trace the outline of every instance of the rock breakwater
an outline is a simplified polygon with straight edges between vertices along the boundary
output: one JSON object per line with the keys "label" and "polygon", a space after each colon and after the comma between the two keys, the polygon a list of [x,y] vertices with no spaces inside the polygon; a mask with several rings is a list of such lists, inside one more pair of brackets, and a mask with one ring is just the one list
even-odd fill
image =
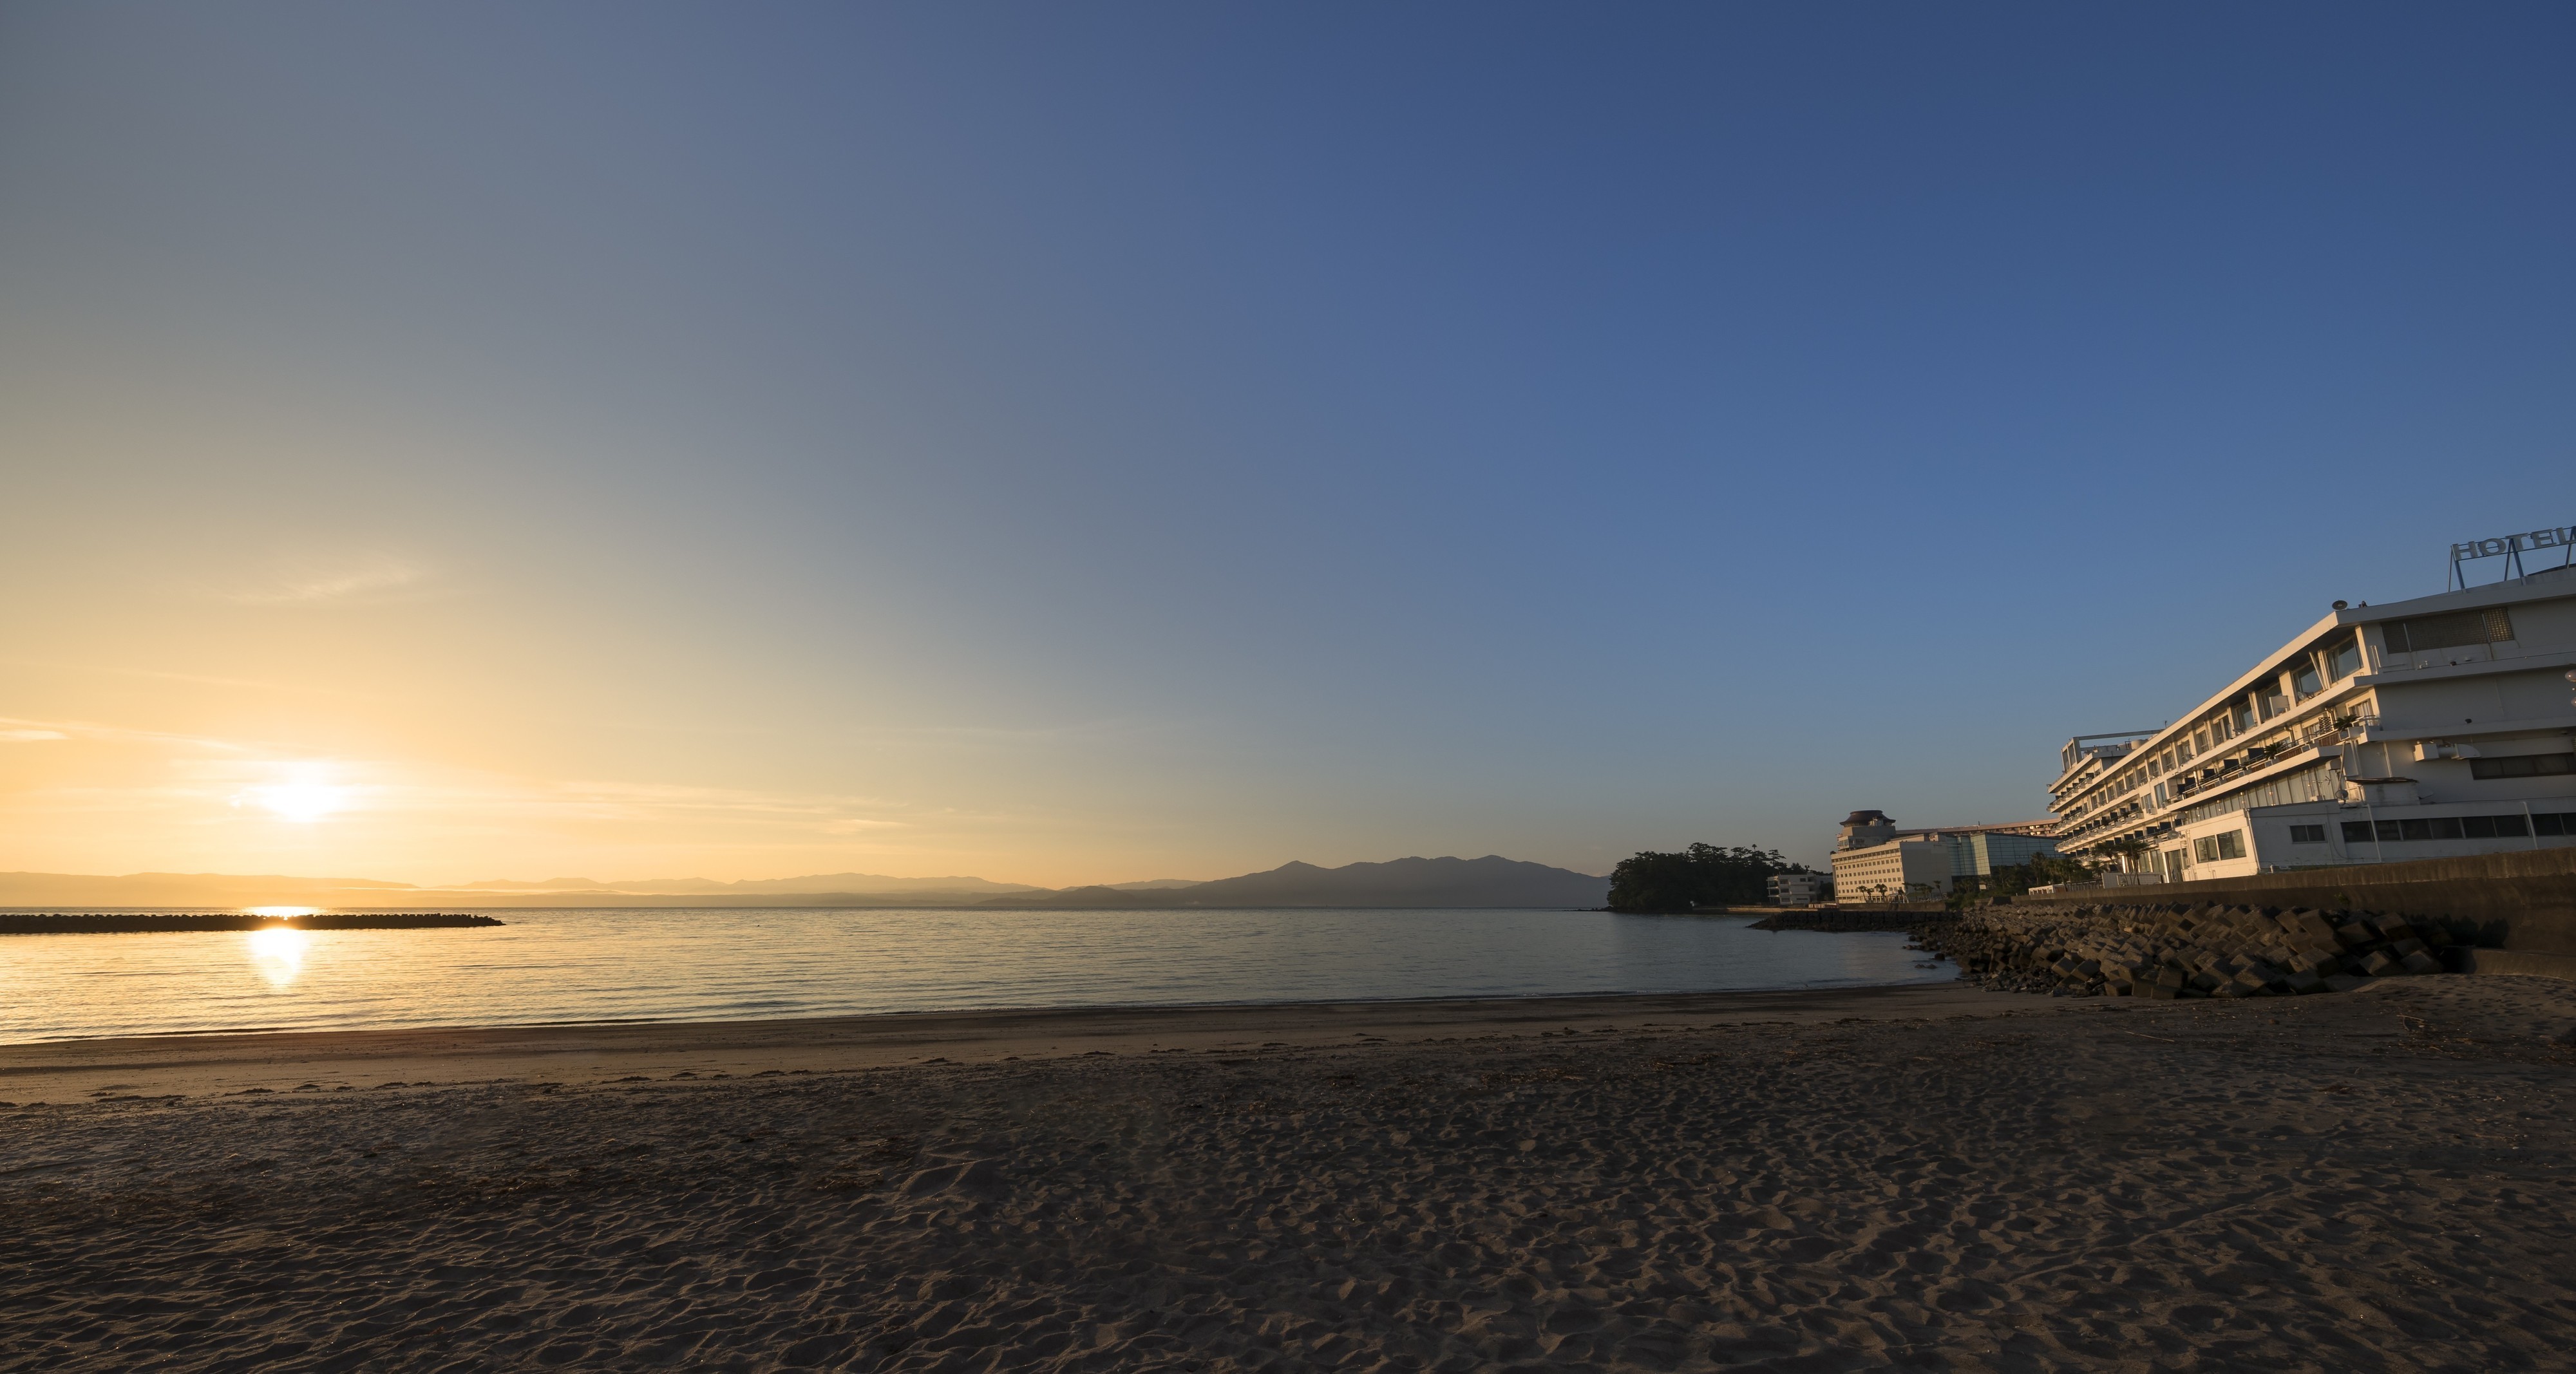
{"label": "rock breakwater", "polygon": [[310,931],[406,929],[499,926],[505,923],[487,916],[462,913],[393,913],[331,912],[279,917],[240,913],[0,913],[0,935],[247,931],[282,927]]}
{"label": "rock breakwater", "polygon": [[1959,963],[1965,978],[1993,989],[2075,996],[2130,996],[2165,999],[2302,995],[2359,988],[2374,978],[2442,972],[2439,950],[2458,941],[2438,920],[2366,913],[2200,904],[2088,906],[2042,912],[1988,909],[1914,926],[1919,946]]}
{"label": "rock breakwater", "polygon": [[1783,911],[1752,923],[1752,929],[1771,931],[1801,930],[1844,933],[1898,931],[1920,931],[1933,924],[1945,924],[1953,919],[1948,913],[1864,908],[1860,909],[1816,909]]}

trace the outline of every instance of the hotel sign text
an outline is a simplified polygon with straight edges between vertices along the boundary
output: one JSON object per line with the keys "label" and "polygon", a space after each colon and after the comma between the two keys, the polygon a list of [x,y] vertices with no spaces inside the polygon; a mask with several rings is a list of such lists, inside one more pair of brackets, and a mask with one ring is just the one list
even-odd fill
{"label": "hotel sign text", "polygon": [[2546,528],[2451,545],[2451,556],[2454,561],[2503,555],[2537,548],[2576,546],[2576,527]]}

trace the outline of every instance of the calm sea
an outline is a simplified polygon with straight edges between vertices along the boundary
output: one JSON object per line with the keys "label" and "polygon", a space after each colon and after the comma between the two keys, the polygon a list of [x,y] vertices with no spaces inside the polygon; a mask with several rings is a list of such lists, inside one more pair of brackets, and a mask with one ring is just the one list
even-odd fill
{"label": "calm sea", "polygon": [[581,909],[492,911],[507,926],[451,930],[0,936],[0,1041],[169,1032],[793,1017],[939,1009],[1268,1002],[1799,988],[1947,980],[1955,971],[1905,947],[1904,935],[1755,931],[1747,918],[1672,918],[1532,910],[1326,910],[1082,911]]}

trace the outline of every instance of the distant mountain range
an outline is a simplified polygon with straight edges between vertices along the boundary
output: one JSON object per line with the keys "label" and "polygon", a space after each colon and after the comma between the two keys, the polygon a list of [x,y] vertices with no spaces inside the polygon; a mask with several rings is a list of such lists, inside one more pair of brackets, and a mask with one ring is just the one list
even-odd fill
{"label": "distant mountain range", "polygon": [[1332,869],[1294,861],[1273,870],[1221,880],[1142,891],[1107,887],[1088,887],[988,899],[982,906],[1025,908],[1402,907],[1599,907],[1606,903],[1608,878],[1490,855],[1476,859],[1410,857],[1382,863],[1356,863]]}
{"label": "distant mountain range", "polygon": [[1417,857],[1329,869],[1296,861],[1266,872],[1206,882],[1169,879],[1055,890],[970,877],[899,878],[851,873],[729,883],[706,879],[481,881],[450,888],[427,888],[378,880],[252,875],[143,873],[120,876],[0,873],[0,908],[310,906],[378,909],[588,907],[1004,907],[1028,909],[1173,909],[1227,907],[1599,907],[1606,903],[1607,878],[1488,855],[1474,860]]}
{"label": "distant mountain range", "polygon": [[661,895],[792,895],[938,891],[998,893],[1048,891],[1032,885],[994,882],[976,877],[901,878],[857,873],[842,873],[794,878],[727,882],[699,878],[603,881],[572,877],[536,881],[490,880],[461,884],[458,891],[560,892],[602,892]]}

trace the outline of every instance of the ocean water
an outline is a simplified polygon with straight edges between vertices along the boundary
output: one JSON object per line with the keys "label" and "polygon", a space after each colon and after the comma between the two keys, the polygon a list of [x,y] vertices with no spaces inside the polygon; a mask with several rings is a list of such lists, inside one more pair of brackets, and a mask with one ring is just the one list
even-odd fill
{"label": "ocean water", "polygon": [[401,931],[176,933],[0,937],[0,1042],[177,1032],[801,1017],[916,1010],[1318,1001],[1805,988],[1948,980],[1955,970],[1905,946],[1904,935],[1753,931],[1747,917],[1644,917],[1595,912],[1507,910],[1296,910],[1106,911],[518,909],[491,911],[505,927]]}

